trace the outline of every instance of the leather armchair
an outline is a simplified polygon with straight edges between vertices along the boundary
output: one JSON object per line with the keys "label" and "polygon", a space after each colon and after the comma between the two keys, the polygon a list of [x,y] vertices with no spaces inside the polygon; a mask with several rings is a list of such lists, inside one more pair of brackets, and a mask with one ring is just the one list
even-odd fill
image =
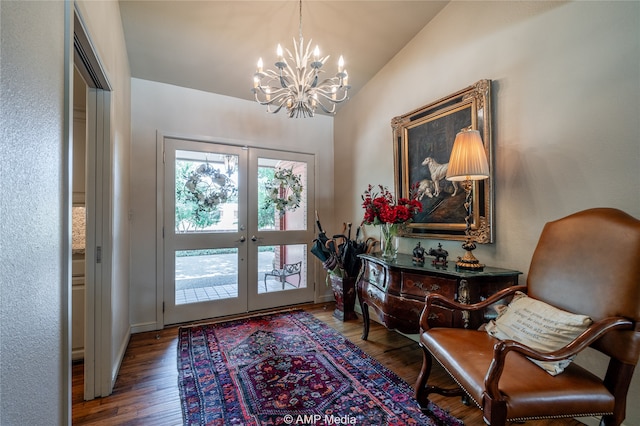
{"label": "leather armchair", "polygon": [[[508,288],[479,303],[464,305],[437,294],[428,294],[421,318],[420,344],[423,349],[423,365],[415,386],[415,397],[424,408],[430,393],[462,397],[473,402],[482,410],[485,423],[492,425],[503,425],[508,421],[549,418],[595,416],[601,417],[601,425],[619,425],[625,418],[627,393],[640,352],[640,221],[616,209],[599,208],[582,211],[545,225],[532,259],[526,285]],[[512,340],[499,340],[480,330],[428,327],[429,310],[436,305],[452,309],[471,311],[484,309],[503,299],[508,301],[518,290],[526,292],[528,296],[569,312],[590,316],[594,323],[564,348],[552,352],[544,353]],[[548,361],[557,361],[572,357],[590,346],[608,356],[609,361],[605,376],[600,377],[573,362],[560,375],[552,376],[526,358]],[[458,384],[460,388],[444,389],[427,384],[433,359],[438,361]]]}

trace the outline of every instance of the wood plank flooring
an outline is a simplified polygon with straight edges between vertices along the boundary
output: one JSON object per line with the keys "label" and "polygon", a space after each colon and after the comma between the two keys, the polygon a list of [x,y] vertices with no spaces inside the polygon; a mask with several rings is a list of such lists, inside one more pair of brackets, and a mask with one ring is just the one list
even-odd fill
{"label": "wood plank flooring", "polygon": [[[177,326],[155,332],[132,334],[112,395],[90,401],[83,401],[83,367],[81,363],[73,366],[72,415],[74,425],[120,425],[167,426],[182,425],[182,416],[177,385]],[[422,360],[422,353],[417,343],[372,321],[368,341],[361,340],[362,319],[345,322],[338,321],[332,316],[333,304],[320,304],[303,308],[335,329],[413,386],[418,374]],[[462,420],[467,426],[484,425],[480,409],[463,405],[459,398],[446,398],[432,394],[431,400]],[[532,421],[525,424],[532,426],[544,426],[581,425],[582,423],[570,419],[566,420]],[[443,370],[435,366],[431,377],[441,385],[452,385],[451,380]]]}

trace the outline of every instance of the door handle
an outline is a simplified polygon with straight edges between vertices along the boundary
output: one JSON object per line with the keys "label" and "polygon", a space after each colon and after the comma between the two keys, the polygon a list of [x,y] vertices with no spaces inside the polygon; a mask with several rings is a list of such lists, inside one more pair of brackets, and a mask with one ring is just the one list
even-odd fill
{"label": "door handle", "polygon": [[246,239],[244,235],[240,237],[239,242],[243,243],[244,241],[245,243]]}
{"label": "door handle", "polygon": [[251,239],[254,243],[255,242],[259,239],[254,235],[251,237]]}

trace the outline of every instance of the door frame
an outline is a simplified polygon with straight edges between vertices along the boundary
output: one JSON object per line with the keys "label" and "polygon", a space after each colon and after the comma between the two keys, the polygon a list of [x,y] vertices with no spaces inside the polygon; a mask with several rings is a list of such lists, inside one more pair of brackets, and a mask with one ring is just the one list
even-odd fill
{"label": "door frame", "polygon": [[[112,320],[111,316],[112,238],[112,200],[111,195],[112,169],[111,146],[111,85],[87,30],[79,10],[75,4],[73,14],[73,36],[74,57],[73,62],[82,76],[87,86],[86,119],[86,159],[87,163],[86,172],[85,204],[87,214],[85,252],[85,305],[84,400],[111,395],[114,383],[111,368],[111,328]],[[71,329],[71,316],[69,315],[69,329]],[[71,291],[71,281],[69,280],[69,291]]]}
{"label": "door frame", "polygon": [[[156,280],[156,320],[157,330],[165,328],[164,307],[164,240],[163,236],[164,216],[164,143],[165,139],[179,139],[199,142],[233,146],[248,149],[279,151],[289,153],[293,153],[296,151],[288,151],[281,149],[265,147],[248,144],[247,142],[233,139],[201,136],[191,136],[179,133],[165,132],[156,129],[156,270],[155,274]],[[308,276],[315,277],[315,262],[310,261],[306,264],[309,271]],[[307,285],[315,286],[315,280],[308,280]],[[309,182],[315,182],[315,172],[313,176],[309,176]],[[314,302],[317,297],[316,290],[314,287],[313,294]],[[311,194],[315,204],[315,187]],[[312,153],[302,152],[296,152],[300,154],[313,155]],[[311,221],[307,226],[313,226]]]}

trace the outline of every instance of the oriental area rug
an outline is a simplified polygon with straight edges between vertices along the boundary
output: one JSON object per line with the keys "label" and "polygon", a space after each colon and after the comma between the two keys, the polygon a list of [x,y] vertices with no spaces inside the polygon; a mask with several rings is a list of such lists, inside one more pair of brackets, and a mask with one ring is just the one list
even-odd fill
{"label": "oriental area rug", "polygon": [[178,345],[178,380],[183,416],[185,425],[360,425],[382,426],[393,425],[463,425],[457,420],[432,403],[427,414],[421,412],[409,385],[336,331],[304,311],[292,311],[218,323],[179,328]]}

